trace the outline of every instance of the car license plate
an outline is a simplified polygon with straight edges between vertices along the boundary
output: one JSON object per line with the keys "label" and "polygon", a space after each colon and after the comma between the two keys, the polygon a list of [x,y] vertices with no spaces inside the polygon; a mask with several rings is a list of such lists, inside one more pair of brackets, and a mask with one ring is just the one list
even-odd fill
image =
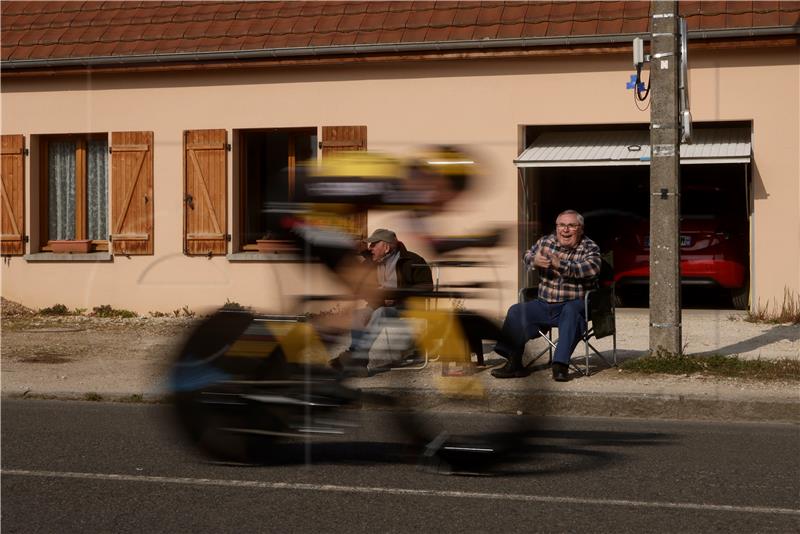
{"label": "car license plate", "polygon": [[[687,235],[680,235],[680,247],[686,247],[691,246],[691,237]],[[650,237],[645,235],[644,240],[644,247],[649,249],[650,245]]]}

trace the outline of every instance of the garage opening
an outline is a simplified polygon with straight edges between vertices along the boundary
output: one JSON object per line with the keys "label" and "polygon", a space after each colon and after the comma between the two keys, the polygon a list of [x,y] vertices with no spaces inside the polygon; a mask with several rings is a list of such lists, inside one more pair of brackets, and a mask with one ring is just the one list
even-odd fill
{"label": "garage opening", "polygon": [[[622,305],[648,307],[649,259],[649,133],[646,126],[598,130],[546,130],[527,128],[526,139],[533,139],[515,161],[520,173],[520,218],[526,222],[520,247],[528,247],[543,234],[553,232],[556,215],[566,209],[575,209],[585,216],[586,235],[596,241],[614,269],[614,278]],[[724,125],[696,126],[692,145],[683,145],[681,151],[681,274],[683,306],[709,308],[746,308],[748,304],[750,259],[750,130],[749,125]],[[535,282],[528,273],[521,273],[520,283],[527,285]]]}

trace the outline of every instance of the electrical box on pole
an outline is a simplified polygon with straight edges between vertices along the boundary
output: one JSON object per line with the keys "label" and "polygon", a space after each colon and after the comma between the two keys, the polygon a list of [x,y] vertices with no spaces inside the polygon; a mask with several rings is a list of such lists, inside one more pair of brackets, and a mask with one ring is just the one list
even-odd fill
{"label": "electrical box on pole", "polygon": [[682,346],[679,226],[680,208],[680,143],[682,132],[680,84],[682,67],[679,33],[678,2],[671,0],[654,0],[652,4],[652,25],[650,67],[651,113],[650,136],[651,149],[650,180],[650,276],[649,296],[650,316],[650,353],[666,352],[672,354],[681,354]]}

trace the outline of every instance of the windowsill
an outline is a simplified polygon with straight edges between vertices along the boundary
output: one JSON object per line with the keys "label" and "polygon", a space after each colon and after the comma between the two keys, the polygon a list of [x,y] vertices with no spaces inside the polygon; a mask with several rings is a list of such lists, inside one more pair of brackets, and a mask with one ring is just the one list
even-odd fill
{"label": "windowsill", "polygon": [[297,262],[302,261],[302,256],[296,252],[271,252],[267,253],[259,252],[243,251],[245,252],[240,252],[228,254],[226,257],[230,262]]}
{"label": "windowsill", "polygon": [[109,262],[113,261],[113,255],[108,252],[72,253],[39,252],[25,255],[22,258],[29,262]]}

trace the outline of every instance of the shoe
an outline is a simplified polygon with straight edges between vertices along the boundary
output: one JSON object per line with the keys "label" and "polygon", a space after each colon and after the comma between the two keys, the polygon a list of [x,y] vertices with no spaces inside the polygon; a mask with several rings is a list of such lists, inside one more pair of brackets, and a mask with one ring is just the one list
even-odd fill
{"label": "shoe", "polygon": [[503,367],[491,370],[491,375],[497,378],[503,379],[506,378],[513,378],[522,377],[527,374],[525,369],[517,358],[509,358],[505,365]]}
{"label": "shoe", "polygon": [[369,377],[368,362],[365,360],[359,359],[355,359],[351,350],[348,349],[342,352],[336,357],[329,361],[329,366],[333,369],[347,376],[356,377]]}
{"label": "shoe", "polygon": [[553,362],[552,369],[553,379],[558,382],[565,382],[570,380],[568,372],[569,366],[563,363]]}

